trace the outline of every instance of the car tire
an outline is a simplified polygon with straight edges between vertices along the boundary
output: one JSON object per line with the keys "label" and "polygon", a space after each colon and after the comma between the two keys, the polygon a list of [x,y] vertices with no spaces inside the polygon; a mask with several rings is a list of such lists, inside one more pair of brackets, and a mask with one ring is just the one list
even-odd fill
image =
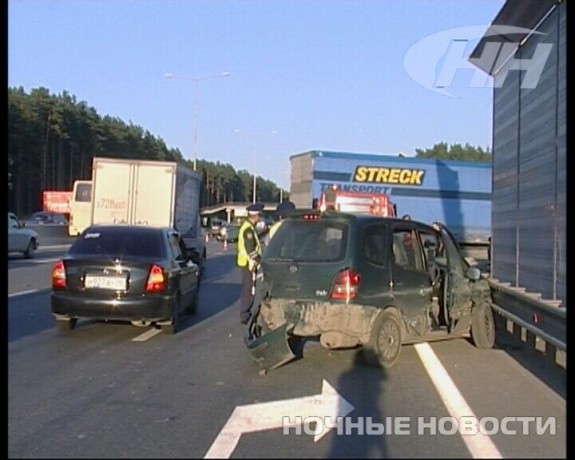
{"label": "car tire", "polygon": [[396,313],[390,310],[385,310],[379,314],[375,321],[370,335],[370,339],[364,350],[364,356],[369,364],[384,368],[390,368],[396,363],[400,356],[402,336],[401,325]]}
{"label": "car tire", "polygon": [[68,332],[74,329],[75,329],[77,322],[77,318],[70,318],[68,319],[58,319],[57,322],[58,327],[60,331],[64,332]]}
{"label": "car tire", "polygon": [[493,348],[495,341],[495,323],[491,306],[486,302],[473,307],[471,314],[471,335],[473,342],[477,348]]}
{"label": "car tire", "polygon": [[190,315],[192,316],[196,314],[197,312],[199,301],[199,282],[195,293],[191,303],[187,306],[185,313]]}
{"label": "car tire", "polygon": [[175,334],[178,332],[180,324],[180,310],[181,302],[178,296],[174,301],[172,307],[172,315],[170,323],[161,326],[162,330],[171,335]]}
{"label": "car tire", "polygon": [[152,321],[146,320],[133,320],[135,321],[131,321],[131,324],[136,327],[148,327],[152,326]]}
{"label": "car tire", "polygon": [[29,241],[27,249],[25,250],[23,254],[26,259],[32,259],[36,250],[36,242],[33,238]]}

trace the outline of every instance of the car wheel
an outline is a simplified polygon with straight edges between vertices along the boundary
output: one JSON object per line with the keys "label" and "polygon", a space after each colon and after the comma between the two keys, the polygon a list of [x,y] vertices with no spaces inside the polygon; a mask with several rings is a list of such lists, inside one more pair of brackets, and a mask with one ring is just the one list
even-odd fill
{"label": "car wheel", "polygon": [[199,282],[197,287],[192,300],[190,304],[187,307],[185,312],[190,315],[194,316],[197,312],[199,300]]}
{"label": "car wheel", "polygon": [[75,329],[77,322],[77,318],[71,318],[67,319],[58,319],[57,322],[58,327],[60,331],[67,332],[72,330]]}
{"label": "car wheel", "polygon": [[172,308],[172,315],[170,323],[161,326],[162,330],[171,335],[178,333],[180,322],[180,302],[181,302],[178,296],[174,301]]}
{"label": "car wheel", "polygon": [[495,325],[492,308],[487,301],[477,306],[474,306],[471,313],[471,337],[476,347],[481,348],[492,348],[495,343]]}
{"label": "car wheel", "polygon": [[34,254],[36,250],[36,241],[33,239],[31,239],[25,252],[24,253],[24,257],[28,259],[33,258]]}
{"label": "car wheel", "polygon": [[134,320],[136,321],[131,321],[131,324],[136,327],[149,327],[152,325],[152,321],[146,320]]}
{"label": "car wheel", "polygon": [[374,323],[371,333],[370,340],[366,347],[364,354],[370,364],[379,366],[385,368],[390,368],[396,363],[399,357],[401,349],[401,326],[396,314],[393,311],[387,310],[379,314]]}

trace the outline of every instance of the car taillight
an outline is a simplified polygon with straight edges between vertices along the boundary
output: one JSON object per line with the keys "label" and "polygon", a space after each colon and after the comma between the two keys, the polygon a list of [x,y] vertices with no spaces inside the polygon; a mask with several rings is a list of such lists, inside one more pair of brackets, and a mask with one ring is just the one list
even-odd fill
{"label": "car taillight", "polygon": [[65,268],[64,264],[62,260],[59,260],[54,266],[52,272],[52,288],[66,288],[67,285],[66,280],[66,275]]}
{"label": "car taillight", "polygon": [[163,270],[160,266],[156,265],[152,265],[148,278],[146,286],[146,292],[159,292],[164,290],[166,286],[167,279],[165,274]]}
{"label": "car taillight", "polygon": [[346,269],[338,273],[335,278],[334,281],[330,296],[333,299],[350,301],[356,297],[361,278],[360,274],[350,269]]}

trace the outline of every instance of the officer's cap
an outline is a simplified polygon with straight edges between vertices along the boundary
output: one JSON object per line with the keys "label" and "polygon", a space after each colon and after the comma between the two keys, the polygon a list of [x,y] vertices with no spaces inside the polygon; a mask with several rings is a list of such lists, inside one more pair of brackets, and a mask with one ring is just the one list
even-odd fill
{"label": "officer's cap", "polygon": [[286,201],[281,203],[277,206],[275,213],[278,218],[283,218],[287,217],[292,214],[296,209],[296,207],[294,203],[290,201]]}
{"label": "officer's cap", "polygon": [[246,209],[249,215],[258,215],[262,213],[264,206],[262,203],[256,203],[247,207]]}

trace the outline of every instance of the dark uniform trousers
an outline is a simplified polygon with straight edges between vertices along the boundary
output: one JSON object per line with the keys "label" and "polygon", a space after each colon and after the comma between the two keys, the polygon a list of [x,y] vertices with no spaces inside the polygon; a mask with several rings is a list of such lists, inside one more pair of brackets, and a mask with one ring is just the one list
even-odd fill
{"label": "dark uniform trousers", "polygon": [[251,315],[251,311],[253,303],[254,297],[252,293],[253,281],[253,274],[247,266],[245,267],[241,267],[242,279],[240,301],[240,318],[242,322],[247,322]]}
{"label": "dark uniform trousers", "polygon": [[[250,318],[254,297],[253,291],[255,287],[255,273],[248,268],[252,263],[259,263],[259,258],[261,255],[261,248],[254,222],[249,219],[243,222],[240,228],[238,238],[238,247],[237,264],[240,268],[242,276],[242,282],[240,298],[240,318],[242,322],[247,323]],[[247,208],[248,213],[255,211],[261,213],[262,206],[255,204]]]}

